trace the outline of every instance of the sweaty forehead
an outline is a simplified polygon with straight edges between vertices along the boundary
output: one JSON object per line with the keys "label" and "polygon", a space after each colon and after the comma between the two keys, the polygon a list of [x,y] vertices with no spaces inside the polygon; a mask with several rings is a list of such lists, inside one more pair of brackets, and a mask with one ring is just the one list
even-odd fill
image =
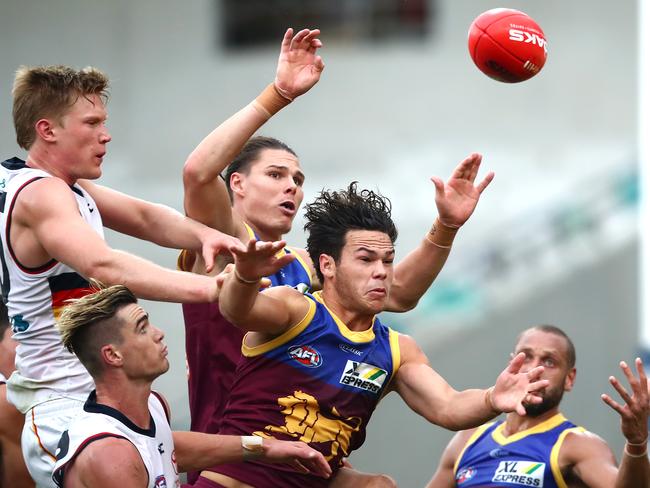
{"label": "sweaty forehead", "polygon": [[360,249],[366,249],[383,254],[394,253],[394,247],[390,238],[386,233],[379,231],[357,230],[351,230],[346,233],[345,247],[353,252]]}

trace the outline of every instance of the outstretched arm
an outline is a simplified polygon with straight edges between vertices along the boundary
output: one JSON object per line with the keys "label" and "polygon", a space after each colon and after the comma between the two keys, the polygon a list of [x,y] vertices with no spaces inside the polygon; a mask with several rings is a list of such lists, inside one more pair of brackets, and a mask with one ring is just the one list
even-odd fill
{"label": "outstretched arm", "polygon": [[292,255],[277,256],[277,252],[285,246],[284,241],[266,242],[249,240],[245,251],[233,250],[235,264],[229,266],[216,278],[221,285],[219,300],[220,311],[226,319],[236,326],[248,331],[258,331],[269,335],[280,334],[303,319],[310,309],[309,301],[302,294],[290,287],[275,287],[259,293],[263,277],[272,275],[294,258]]}
{"label": "outstretched arm", "polygon": [[183,215],[177,211],[164,205],[151,203],[93,183],[88,181],[79,182],[91,195],[95,201],[101,214],[104,225],[116,231],[166,247],[177,249],[185,249],[194,251],[201,255],[208,271],[213,268],[215,259],[218,254],[229,254],[228,248],[240,244],[236,238],[204,225]]}
{"label": "outstretched arm", "polygon": [[[127,253],[111,249],[80,215],[75,198],[66,183],[57,178],[44,178],[28,185],[19,195],[13,212],[14,224],[12,238],[19,239],[20,244],[16,249],[31,248],[33,254],[42,254],[41,264],[52,258],[68,265],[85,277],[97,279],[107,285],[122,284],[129,287],[138,297],[152,300],[178,302],[205,302],[217,300],[217,279],[165,269],[151,262]],[[44,200],[41,195],[48,195],[50,200]],[[57,205],[50,205],[50,201],[56,201]],[[243,247],[239,241],[235,240],[238,245]]]}
{"label": "outstretched arm", "polygon": [[494,386],[484,390],[472,389],[457,392],[439,375],[431,368],[425,355],[412,338],[401,334],[399,343],[402,356],[402,361],[392,386],[413,410],[432,423],[451,430],[460,430],[476,427],[503,412],[517,411],[521,415],[526,414],[522,402],[539,403],[542,399],[534,393],[547,386],[548,380],[538,380],[543,371],[541,366],[524,373],[519,373],[526,356],[522,352],[512,359],[507,367],[499,376]]}
{"label": "outstretched arm", "polygon": [[274,83],[270,85],[251,103],[229,118],[210,133],[192,152],[185,163],[183,171],[185,213],[189,216],[211,227],[248,240],[240,220],[233,214],[226,186],[230,182],[224,182],[219,176],[241,150],[248,139],[274,114],[317,83],[324,67],[323,61],[316,51],[323,45],[318,38],[319,30],[303,29],[293,36],[293,29],[288,29],[284,35]]}
{"label": "outstretched arm", "polygon": [[388,304],[386,310],[399,312],[412,309],[431,284],[443,267],[451,249],[452,243],[457,231],[471,216],[483,191],[493,179],[495,173],[491,172],[478,184],[474,184],[480,167],[482,156],[478,154],[472,154],[463,160],[456,168],[446,184],[439,177],[431,177],[437,191],[435,199],[438,212],[438,217],[430,230],[417,248],[412,251],[396,265],[394,279]]}
{"label": "outstretched arm", "polygon": [[282,441],[270,438],[261,440],[261,445],[258,452],[250,452],[243,449],[242,437],[231,435],[217,435],[192,432],[177,432],[173,432],[174,443],[179,472],[184,472],[204,469],[218,464],[233,463],[255,459],[272,463],[278,463],[289,464],[302,473],[312,473],[327,479],[331,474],[331,468],[321,453],[302,442]]}

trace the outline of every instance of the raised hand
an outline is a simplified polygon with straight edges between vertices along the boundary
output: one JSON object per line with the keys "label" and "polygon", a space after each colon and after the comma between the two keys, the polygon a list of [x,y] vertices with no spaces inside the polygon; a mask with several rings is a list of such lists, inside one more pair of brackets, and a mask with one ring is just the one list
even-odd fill
{"label": "raised hand", "polygon": [[214,267],[216,256],[220,254],[230,254],[235,249],[244,250],[245,248],[242,242],[238,239],[234,237],[213,229],[209,229],[202,238],[202,256],[205,263],[207,272],[211,272]]}
{"label": "raised hand", "polygon": [[474,185],[482,159],[482,155],[474,153],[463,160],[456,168],[446,184],[438,177],[431,177],[436,189],[436,195],[435,200],[438,211],[438,217],[441,223],[448,227],[457,228],[463,225],[469,218],[475,209],[481,194],[494,178],[494,173],[490,171],[478,185]]}
{"label": "raised hand", "polygon": [[324,65],[322,58],[317,54],[317,50],[322,46],[322,42],[317,38],[320,34],[320,30],[303,29],[293,36],[293,29],[289,28],[285,33],[282,43],[276,74],[275,85],[278,91],[286,98],[291,100],[305,93],[319,81]]}
{"label": "raised hand", "polygon": [[282,441],[270,438],[264,438],[264,453],[262,459],[268,462],[275,463],[286,463],[292,466],[302,473],[311,473],[324,478],[329,478],[332,472],[330,467],[322,454],[302,442],[292,441]]}
{"label": "raised hand", "polygon": [[621,430],[627,441],[631,444],[641,444],[647,441],[648,437],[648,420],[650,412],[648,386],[648,382],[641,359],[637,358],[635,362],[638,375],[638,380],[635,376],[628,365],[622,361],[620,366],[630,385],[632,392],[631,396],[625,388],[614,376],[610,376],[609,380],[613,387],[619,394],[625,403],[624,406],[618,403],[606,394],[601,395],[602,400],[619,414],[621,418]]}
{"label": "raised hand", "polygon": [[522,366],[526,357],[524,353],[520,353],[514,356],[504,371],[498,377],[490,397],[491,405],[494,409],[503,412],[510,412],[515,411],[520,415],[524,416],[526,413],[523,403],[542,403],[542,398],[535,393],[549,385],[549,380],[539,380],[544,370],[544,366],[539,366],[526,372],[520,372]]}
{"label": "raised hand", "polygon": [[243,250],[239,245],[230,249],[235,259],[235,266],[232,271],[238,279],[242,281],[251,283],[256,282],[265,276],[269,276],[275,273],[295,259],[295,255],[286,253],[278,254],[286,245],[284,240],[274,242],[258,241],[251,239]]}

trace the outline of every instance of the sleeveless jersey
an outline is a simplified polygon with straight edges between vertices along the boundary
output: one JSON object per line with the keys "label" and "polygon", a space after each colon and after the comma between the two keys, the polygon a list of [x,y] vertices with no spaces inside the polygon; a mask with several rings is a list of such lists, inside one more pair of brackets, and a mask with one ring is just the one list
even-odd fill
{"label": "sleeveless jersey", "polygon": [[58,487],[64,487],[65,468],[92,442],[109,437],[125,439],[132,443],[139,453],[148,475],[148,488],[169,488],[180,487],[172,434],[166,409],[160,397],[154,391],[149,395],[150,428],[142,429],[129,420],[125,415],[113,408],[96,402],[96,395],[93,390],[84,406],[84,412],[71,423],[68,430],[63,433],[57,449],[57,458],[52,477]]}
{"label": "sleeveless jersey", "polygon": [[558,463],[559,452],[566,435],[571,432],[585,431],[568,420],[560,413],[536,426],[508,437],[503,436],[504,421],[498,421],[485,424],[477,429],[470,438],[456,461],[454,472],[457,488],[483,487],[502,487],[567,488]]}
{"label": "sleeveless jersey", "polygon": [[[192,432],[217,433],[232,384],[237,364],[241,357],[241,348],[244,332],[223,318],[219,310],[218,304],[212,303],[203,304],[182,304],[185,325],[186,355],[189,375],[188,386]],[[284,267],[275,274],[269,277],[273,286],[288,286],[296,288],[303,292],[312,288],[310,267],[304,262],[298,253],[286,247],[282,252],[295,255],[296,259]],[[190,271],[192,266],[192,254],[184,250],[179,259],[178,266],[181,270]],[[246,226],[250,236],[257,238],[250,226]]]}
{"label": "sleeveless jersey", "polygon": [[[335,473],[340,466],[341,460],[364,443],[367,423],[400,364],[398,334],[384,325],[375,317],[371,328],[362,332],[350,331],[345,324],[326,308],[318,291],[313,296],[305,295],[310,305],[309,312],[300,322],[278,337],[264,344],[254,347],[242,346],[243,357],[238,366],[229,401],[223,416],[220,433],[224,434],[269,436],[284,440],[304,441],[323,453]],[[211,470],[255,486],[292,487],[326,487],[330,481],[315,476],[299,473],[286,465],[272,465],[254,462],[215,466]]]}
{"label": "sleeveless jersey", "polygon": [[[16,353],[16,370],[8,380],[8,399],[23,413],[36,404],[51,398],[64,396],[84,400],[93,387],[92,379],[77,358],[63,347],[55,323],[67,299],[83,296],[90,292],[88,282],[71,268],[53,259],[41,266],[34,268],[26,267],[18,261],[10,244],[12,213],[17,197],[26,186],[39,179],[52,176],[43,171],[27,167],[23,160],[12,158],[0,164],[0,225],[2,277],[2,296],[7,305],[9,316],[14,334],[13,338],[18,341]],[[94,201],[79,185],[75,184],[71,189],[77,202],[80,214],[89,225],[103,238],[103,229],[101,217]]]}
{"label": "sleeveless jersey", "polygon": [[5,384],[6,382],[6,378],[1,372],[0,374],[0,384]]}

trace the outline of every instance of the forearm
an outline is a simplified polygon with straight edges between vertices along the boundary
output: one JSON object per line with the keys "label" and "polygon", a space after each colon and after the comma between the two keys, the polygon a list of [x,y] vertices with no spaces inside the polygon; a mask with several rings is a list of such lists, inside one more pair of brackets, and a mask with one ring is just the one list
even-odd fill
{"label": "forearm", "polygon": [[650,463],[648,458],[647,445],[641,446],[630,446],[626,444],[622,456],[615,487],[618,488],[646,488],[650,487]]}
{"label": "forearm", "polygon": [[185,303],[204,303],[216,300],[216,280],[212,278],[191,273],[170,270],[138,257],[122,251],[111,250],[104,256],[95,260],[88,265],[86,271],[81,270],[86,277],[95,279],[107,285],[122,284],[130,289],[140,298],[158,301]]}
{"label": "forearm", "polygon": [[462,391],[455,391],[447,397],[446,403],[436,415],[436,424],[453,431],[465,430],[477,427],[492,419],[501,413],[492,406],[491,399],[491,389],[482,390],[480,389],[470,389]]}
{"label": "forearm", "polygon": [[128,234],[138,238],[152,242],[160,246],[177,249],[187,249],[197,251],[202,251],[202,236],[210,230],[205,226],[194,220],[184,216],[179,212],[165,205],[145,203],[141,215],[140,224]]}
{"label": "forearm", "polygon": [[445,227],[436,220],[436,222],[417,248],[410,252],[404,259],[399,262],[395,268],[394,279],[386,311],[403,312],[413,309],[443,268],[449,254],[457,229]]}
{"label": "forearm", "polygon": [[216,435],[193,432],[184,432],[174,431],[173,437],[177,461],[179,472],[183,472],[200,470],[221,464],[240,462],[243,460],[243,450],[241,441],[241,437],[229,435]]}
{"label": "forearm", "polygon": [[207,135],[201,142],[190,154],[184,166],[184,180],[186,184],[204,184],[212,181],[219,176],[241,150],[248,139],[268,120],[269,116],[262,110],[255,106],[255,102],[251,102]]}
{"label": "forearm", "polygon": [[219,304],[220,311],[225,318],[233,324],[241,328],[245,328],[251,321],[251,313],[256,301],[259,296],[259,281],[252,283],[245,282],[239,275],[235,268],[225,280],[220,291]]}

